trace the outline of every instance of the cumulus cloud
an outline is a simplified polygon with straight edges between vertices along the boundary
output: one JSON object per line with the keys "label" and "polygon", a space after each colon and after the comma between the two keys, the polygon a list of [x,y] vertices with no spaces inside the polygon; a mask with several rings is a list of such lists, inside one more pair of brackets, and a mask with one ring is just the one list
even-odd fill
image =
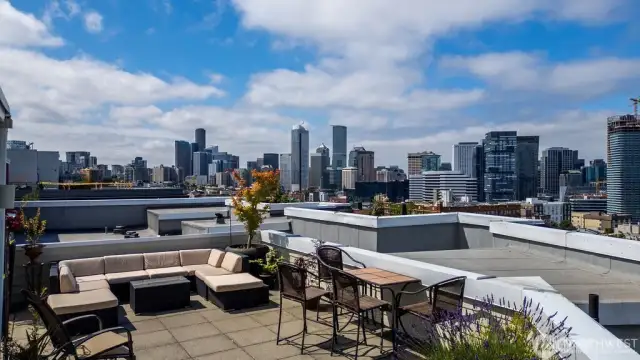
{"label": "cumulus cloud", "polygon": [[0,0],[0,46],[32,46],[55,47],[63,45],[63,39],[52,34],[44,23],[36,18],[34,15],[21,12],[16,9],[6,0]]}
{"label": "cumulus cloud", "polygon": [[631,80],[640,78],[640,59],[625,59],[613,57],[589,59],[558,63],[548,63],[541,55],[519,52],[493,53],[470,57],[445,57],[442,61],[442,67],[463,70],[492,84],[508,90],[541,91],[564,95],[590,97],[606,94],[623,86]]}
{"label": "cumulus cloud", "polygon": [[96,11],[88,11],[84,16],[84,24],[87,31],[91,33],[98,33],[102,32],[103,28],[103,18],[101,14]]}

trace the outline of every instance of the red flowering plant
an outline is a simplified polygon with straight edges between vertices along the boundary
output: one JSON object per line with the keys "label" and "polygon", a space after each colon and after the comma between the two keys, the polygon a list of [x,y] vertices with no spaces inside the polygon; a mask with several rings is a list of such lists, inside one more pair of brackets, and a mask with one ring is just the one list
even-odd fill
{"label": "red flowering plant", "polygon": [[22,225],[21,218],[17,210],[11,209],[7,209],[5,212],[5,227],[9,234],[9,240],[14,241],[13,235],[15,232],[22,231],[23,227]]}

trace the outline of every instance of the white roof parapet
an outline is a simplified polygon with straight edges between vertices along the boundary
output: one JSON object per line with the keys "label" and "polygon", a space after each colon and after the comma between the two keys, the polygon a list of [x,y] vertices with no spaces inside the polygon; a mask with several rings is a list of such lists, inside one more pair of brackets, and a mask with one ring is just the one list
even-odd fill
{"label": "white roof parapet", "polygon": [[117,206],[140,205],[177,205],[200,204],[218,203],[222,204],[229,197],[200,197],[198,198],[160,198],[138,199],[114,199],[92,200],[40,200],[23,202],[19,201],[15,201],[15,206],[19,207],[23,206],[28,208],[63,207],[79,207],[102,206]]}

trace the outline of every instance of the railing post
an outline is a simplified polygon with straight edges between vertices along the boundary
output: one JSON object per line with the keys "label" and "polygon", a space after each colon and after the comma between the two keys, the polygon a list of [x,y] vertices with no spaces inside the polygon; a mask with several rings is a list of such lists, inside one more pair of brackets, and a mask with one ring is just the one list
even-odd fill
{"label": "railing post", "polygon": [[403,201],[401,205],[401,215],[408,215],[407,205],[405,201]]}
{"label": "railing post", "polygon": [[588,310],[589,316],[595,320],[597,322],[599,322],[599,295],[597,294],[589,294]]}

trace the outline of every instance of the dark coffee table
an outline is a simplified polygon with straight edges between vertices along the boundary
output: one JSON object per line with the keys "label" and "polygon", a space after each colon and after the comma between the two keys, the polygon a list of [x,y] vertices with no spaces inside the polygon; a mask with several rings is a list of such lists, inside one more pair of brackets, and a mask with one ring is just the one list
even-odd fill
{"label": "dark coffee table", "polygon": [[190,289],[191,285],[189,280],[182,276],[172,277],[130,281],[130,306],[134,313],[158,312],[183,308],[190,306]]}

